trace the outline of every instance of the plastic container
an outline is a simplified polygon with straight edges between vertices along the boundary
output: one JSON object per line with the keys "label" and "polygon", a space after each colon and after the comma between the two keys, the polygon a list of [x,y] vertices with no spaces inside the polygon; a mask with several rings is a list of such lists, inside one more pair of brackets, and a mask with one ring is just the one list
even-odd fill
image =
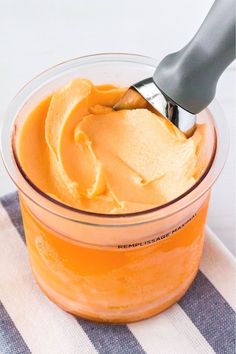
{"label": "plastic container", "polygon": [[5,166],[18,189],[20,198],[25,232],[32,269],[38,284],[51,300],[67,311],[85,318],[106,322],[123,323],[140,320],[159,313],[179,300],[189,287],[198,270],[204,239],[204,230],[211,188],[222,168],[227,154],[227,134],[222,113],[215,104],[198,116],[198,122],[206,123],[208,129],[206,154],[209,162],[206,173],[192,188],[176,199],[160,207],[145,211],[120,215],[97,214],[71,208],[53,199],[38,189],[23,172],[17,160],[17,152],[14,147],[18,132],[28,113],[44,98],[71,79],[77,77],[90,78],[95,84],[112,83],[122,86],[127,86],[153,74],[158,61],[147,57],[124,54],[99,54],[75,59],[51,68],[29,82],[12,101],[7,111],[2,130],[2,154]]}

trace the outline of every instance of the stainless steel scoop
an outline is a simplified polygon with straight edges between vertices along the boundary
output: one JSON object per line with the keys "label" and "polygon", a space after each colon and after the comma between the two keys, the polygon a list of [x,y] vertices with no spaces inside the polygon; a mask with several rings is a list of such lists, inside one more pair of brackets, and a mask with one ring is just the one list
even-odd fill
{"label": "stainless steel scoop", "polygon": [[114,106],[114,110],[148,107],[168,119],[188,137],[192,135],[195,129],[196,123],[196,114],[206,108],[215,96],[216,86],[219,78],[228,65],[234,60],[236,55],[235,48],[235,5],[234,0],[216,0],[198,31],[191,41],[183,48],[179,51],[166,56],[160,63],[154,73],[153,77],[145,79],[131,86],[118,103]]}

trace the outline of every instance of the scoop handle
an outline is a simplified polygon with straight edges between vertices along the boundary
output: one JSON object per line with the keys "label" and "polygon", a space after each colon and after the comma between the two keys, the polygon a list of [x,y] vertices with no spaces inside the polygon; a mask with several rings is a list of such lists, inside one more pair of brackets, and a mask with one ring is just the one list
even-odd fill
{"label": "scoop handle", "polygon": [[216,0],[198,31],[191,41],[183,48],[179,51],[166,56],[159,64],[154,74],[153,79],[155,83],[162,92],[181,107],[194,114],[198,113],[206,107],[211,102],[215,95],[216,86],[219,78],[228,65],[235,59],[235,0]]}

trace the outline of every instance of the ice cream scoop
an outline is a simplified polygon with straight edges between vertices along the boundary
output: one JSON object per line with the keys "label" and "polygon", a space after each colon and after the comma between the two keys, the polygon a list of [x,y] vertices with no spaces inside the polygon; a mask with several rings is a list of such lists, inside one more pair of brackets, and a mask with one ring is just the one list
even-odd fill
{"label": "ice cream scoop", "polygon": [[216,0],[198,31],[191,41],[183,48],[179,51],[166,56],[160,63],[154,73],[153,77],[147,78],[131,86],[118,103],[114,106],[114,110],[149,107],[169,120],[177,127],[188,137],[192,135],[195,129],[196,123],[196,119],[195,115],[207,107],[214,97],[218,80],[221,75],[226,68],[235,58],[235,5],[234,0]]}

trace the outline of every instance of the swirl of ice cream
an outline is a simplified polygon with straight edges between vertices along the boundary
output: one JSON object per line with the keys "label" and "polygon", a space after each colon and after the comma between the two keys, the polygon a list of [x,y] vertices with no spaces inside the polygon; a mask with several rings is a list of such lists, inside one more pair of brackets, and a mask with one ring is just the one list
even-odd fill
{"label": "swirl of ice cream", "polygon": [[27,175],[37,187],[54,198],[76,208],[101,213],[123,213],[139,211],[161,205],[178,197],[192,186],[202,173],[204,167],[199,157],[199,146],[204,138],[204,129],[199,125],[193,137],[188,139],[176,128],[164,118],[145,109],[113,111],[112,108],[126,90],[109,85],[95,86],[89,81],[84,79],[74,79],[56,92],[52,96],[41,102],[27,118],[22,126],[17,145],[19,160],[23,169]]}

